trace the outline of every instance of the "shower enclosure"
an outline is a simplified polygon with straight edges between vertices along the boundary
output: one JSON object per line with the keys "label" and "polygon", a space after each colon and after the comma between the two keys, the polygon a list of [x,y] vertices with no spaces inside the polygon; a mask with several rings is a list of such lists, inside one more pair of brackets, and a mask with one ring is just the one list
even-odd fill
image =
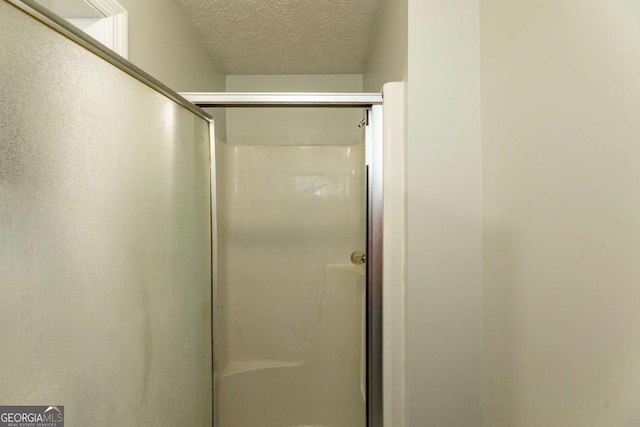
{"label": "shower enclosure", "polygon": [[224,141],[217,139],[215,148],[217,188],[217,275],[215,284],[214,343],[214,416],[218,426],[382,426],[381,409],[381,183],[381,98],[380,94],[184,93],[185,97],[201,107],[226,107]]}
{"label": "shower enclosure", "polygon": [[[13,346],[0,356],[0,403],[66,405],[66,414],[73,425],[214,425],[218,427],[288,426],[382,426],[382,100],[380,94],[179,94],[89,38],[33,1],[1,0],[0,5],[0,273],[3,297],[0,301],[0,340]],[[217,124],[225,138],[216,139],[212,117],[197,106],[227,108],[226,120]],[[301,135],[279,123],[287,115],[310,125]],[[342,132],[340,123],[348,123],[349,130]]]}

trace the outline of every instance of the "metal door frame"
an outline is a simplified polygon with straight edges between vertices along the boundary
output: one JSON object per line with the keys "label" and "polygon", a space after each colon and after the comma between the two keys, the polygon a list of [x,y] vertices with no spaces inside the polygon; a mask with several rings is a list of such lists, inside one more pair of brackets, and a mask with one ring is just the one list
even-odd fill
{"label": "metal door frame", "polygon": [[[366,415],[368,427],[383,427],[383,420],[382,307],[383,225],[383,102],[382,94],[376,93],[274,93],[191,92],[179,94],[200,108],[241,107],[283,107],[350,108],[359,107],[365,109],[365,148],[367,191],[366,308],[366,323],[367,379]],[[213,364],[213,417],[214,427],[218,427],[217,416],[217,393],[218,389],[217,342],[217,271],[212,272],[212,318]],[[217,252],[215,233],[216,228],[215,171],[215,142],[212,123],[211,147],[212,229],[214,233],[212,265],[216,266]]]}

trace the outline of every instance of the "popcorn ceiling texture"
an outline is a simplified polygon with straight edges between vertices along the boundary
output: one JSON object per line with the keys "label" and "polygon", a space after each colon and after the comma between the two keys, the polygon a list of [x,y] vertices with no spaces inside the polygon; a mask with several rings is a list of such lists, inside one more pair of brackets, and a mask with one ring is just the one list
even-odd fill
{"label": "popcorn ceiling texture", "polygon": [[214,58],[227,74],[311,74],[362,73],[372,37],[381,0],[175,0],[194,23]]}

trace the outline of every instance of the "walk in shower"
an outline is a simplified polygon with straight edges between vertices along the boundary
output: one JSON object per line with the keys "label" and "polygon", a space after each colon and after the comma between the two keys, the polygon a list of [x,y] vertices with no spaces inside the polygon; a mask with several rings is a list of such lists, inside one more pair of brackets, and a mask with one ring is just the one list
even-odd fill
{"label": "walk in shower", "polygon": [[[220,426],[289,425],[365,426],[365,271],[363,266],[350,263],[350,252],[366,249],[364,140],[357,126],[363,112],[350,110],[329,111],[317,110],[227,109],[227,141],[217,143],[218,211],[218,244],[219,422]],[[314,119],[333,119],[334,129],[310,126]]]}
{"label": "walk in shower", "polygon": [[[1,59],[0,76],[0,275],[4,292],[0,307],[0,339],[12,347],[0,356],[0,401],[26,405],[57,404],[65,407],[70,425],[189,425],[227,427],[283,426],[378,427],[382,425],[381,295],[382,239],[382,98],[376,94],[179,94],[95,42],[32,1],[2,0],[0,4]],[[212,117],[196,105],[226,109],[214,125]]]}
{"label": "walk in shower", "polygon": [[380,95],[316,94],[189,94],[183,95],[202,106],[226,106],[225,120],[216,124],[218,128],[215,150],[217,205],[217,300],[214,324],[216,421],[219,427],[266,426],[358,426],[375,425],[376,409],[372,404],[378,394],[379,378],[376,374],[380,362],[375,346],[380,344],[374,329],[368,326],[380,321],[379,314],[371,309],[372,297],[376,297],[373,280],[366,280],[377,272],[367,271],[364,252],[374,253],[370,218],[374,217],[373,197],[367,197],[377,182],[372,175],[375,146],[374,110],[379,115]]}

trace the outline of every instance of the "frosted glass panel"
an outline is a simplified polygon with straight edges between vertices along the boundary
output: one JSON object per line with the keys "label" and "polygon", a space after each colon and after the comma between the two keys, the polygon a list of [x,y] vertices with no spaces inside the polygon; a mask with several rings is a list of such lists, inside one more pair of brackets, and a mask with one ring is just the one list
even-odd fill
{"label": "frosted glass panel", "polygon": [[211,426],[210,247],[208,123],[5,2],[0,2],[0,291],[0,404],[64,405],[68,426],[159,425]]}

